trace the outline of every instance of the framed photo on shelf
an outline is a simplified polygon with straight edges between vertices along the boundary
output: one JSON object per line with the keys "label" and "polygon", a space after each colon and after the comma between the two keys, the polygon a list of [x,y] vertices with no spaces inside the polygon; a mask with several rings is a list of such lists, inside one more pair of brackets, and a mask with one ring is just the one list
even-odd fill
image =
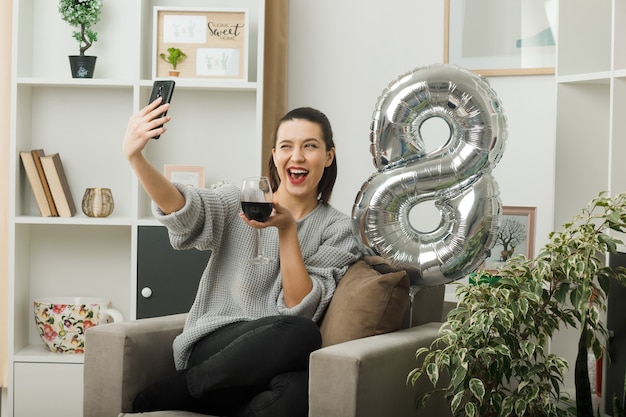
{"label": "framed photo on shelf", "polygon": [[164,164],[164,174],[170,182],[175,182],[199,188],[204,188],[205,184],[205,170],[204,166],[190,165],[180,165]]}
{"label": "framed photo on shelf", "polygon": [[172,65],[161,58],[161,53],[168,57],[168,48],[179,48],[186,56],[185,60],[177,64],[176,70],[180,72],[180,78],[226,79],[248,81],[248,70],[249,14],[247,9],[184,8],[172,7],[154,7],[153,72],[153,79],[168,77]]}
{"label": "framed photo on shelf", "polygon": [[445,0],[444,43],[444,62],[460,66],[485,76],[554,74],[556,61],[556,31],[557,0]]}
{"label": "framed photo on shelf", "polygon": [[515,254],[522,254],[529,258],[534,257],[535,220],[536,211],[536,207],[514,206],[503,206],[503,211],[499,223],[499,228],[495,245],[491,250],[490,255],[485,261],[485,269],[494,269],[499,265]]}

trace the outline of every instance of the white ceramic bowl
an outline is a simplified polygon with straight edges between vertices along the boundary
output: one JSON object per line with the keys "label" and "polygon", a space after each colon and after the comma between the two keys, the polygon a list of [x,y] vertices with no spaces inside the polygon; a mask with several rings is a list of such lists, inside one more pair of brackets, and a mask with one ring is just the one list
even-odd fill
{"label": "white ceramic bowl", "polygon": [[116,310],[111,309],[111,302],[105,299],[84,297],[51,297],[34,300],[34,312],[36,325],[41,338],[50,351],[62,353],[84,353],[85,345],[85,332],[88,328],[111,321],[122,321],[122,315]]}

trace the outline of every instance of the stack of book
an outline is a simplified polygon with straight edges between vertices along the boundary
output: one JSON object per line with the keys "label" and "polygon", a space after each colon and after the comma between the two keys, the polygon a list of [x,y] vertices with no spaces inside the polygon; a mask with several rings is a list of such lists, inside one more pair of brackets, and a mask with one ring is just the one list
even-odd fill
{"label": "stack of book", "polygon": [[59,154],[55,153],[47,156],[41,148],[29,151],[21,151],[20,156],[42,217],[71,217],[76,213],[76,209]]}

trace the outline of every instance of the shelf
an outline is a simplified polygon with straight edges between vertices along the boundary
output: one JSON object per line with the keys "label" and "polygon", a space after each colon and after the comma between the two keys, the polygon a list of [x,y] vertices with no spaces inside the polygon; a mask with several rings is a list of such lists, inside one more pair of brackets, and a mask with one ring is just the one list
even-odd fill
{"label": "shelf", "polygon": [[40,345],[29,345],[16,352],[14,356],[14,362],[39,363],[57,363],[80,364],[84,362],[84,354],[75,354],[57,353],[49,351],[44,345],[42,341]]}
{"label": "shelf", "polygon": [[143,217],[138,220],[138,226],[162,226],[162,225],[159,221],[152,217]]}
{"label": "shelf", "polygon": [[57,78],[53,79],[47,78],[25,77],[19,77],[15,80],[17,84],[23,86],[31,86],[35,87],[39,86],[48,87],[73,88],[71,87],[83,88],[87,87],[100,88],[107,88],[111,87],[120,88],[124,88],[133,87],[135,83],[131,80],[99,79],[100,78],[87,79]]}
{"label": "shelf", "polygon": [[[149,79],[137,82],[133,80],[124,80],[99,78],[85,79],[59,78],[23,77],[16,78],[16,84],[22,86],[42,87],[77,88],[131,88],[138,84],[140,87],[151,87],[154,81]],[[212,80],[181,78],[172,78],[176,81],[176,88],[204,90],[233,91],[247,91],[252,92],[256,91],[259,83],[253,82],[226,80]]]}
{"label": "shelf", "polygon": [[626,69],[622,69],[614,71],[614,77],[617,78],[626,78]]}
{"label": "shelf", "polygon": [[118,217],[114,215],[104,218],[93,218],[78,214],[72,217],[52,217],[30,216],[19,216],[15,218],[15,224],[31,224],[36,225],[40,224],[51,225],[73,225],[96,226],[129,226],[133,223],[130,217]]}
{"label": "shelf", "polygon": [[[176,89],[212,90],[221,91],[236,91],[253,92],[257,90],[258,86],[257,82],[234,81],[222,80],[211,80],[176,78],[172,78],[176,83]],[[151,87],[154,80],[141,80],[139,84],[143,87]]]}
{"label": "shelf", "polygon": [[609,84],[612,76],[612,71],[602,71],[600,72],[587,73],[568,75],[560,75],[556,77],[557,83],[562,84],[569,83],[592,84]]}

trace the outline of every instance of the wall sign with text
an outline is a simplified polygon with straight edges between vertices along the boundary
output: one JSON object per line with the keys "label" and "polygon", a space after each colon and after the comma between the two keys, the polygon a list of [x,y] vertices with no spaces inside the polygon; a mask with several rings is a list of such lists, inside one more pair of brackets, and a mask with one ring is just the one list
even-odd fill
{"label": "wall sign with text", "polygon": [[193,78],[226,79],[247,81],[248,74],[248,40],[249,36],[248,13],[247,9],[182,9],[171,7],[154,7],[154,24],[155,32],[153,48],[153,78],[167,77],[172,65],[161,58],[161,53],[168,57],[168,48],[178,48],[186,55],[185,59],[176,65],[181,78]]}

